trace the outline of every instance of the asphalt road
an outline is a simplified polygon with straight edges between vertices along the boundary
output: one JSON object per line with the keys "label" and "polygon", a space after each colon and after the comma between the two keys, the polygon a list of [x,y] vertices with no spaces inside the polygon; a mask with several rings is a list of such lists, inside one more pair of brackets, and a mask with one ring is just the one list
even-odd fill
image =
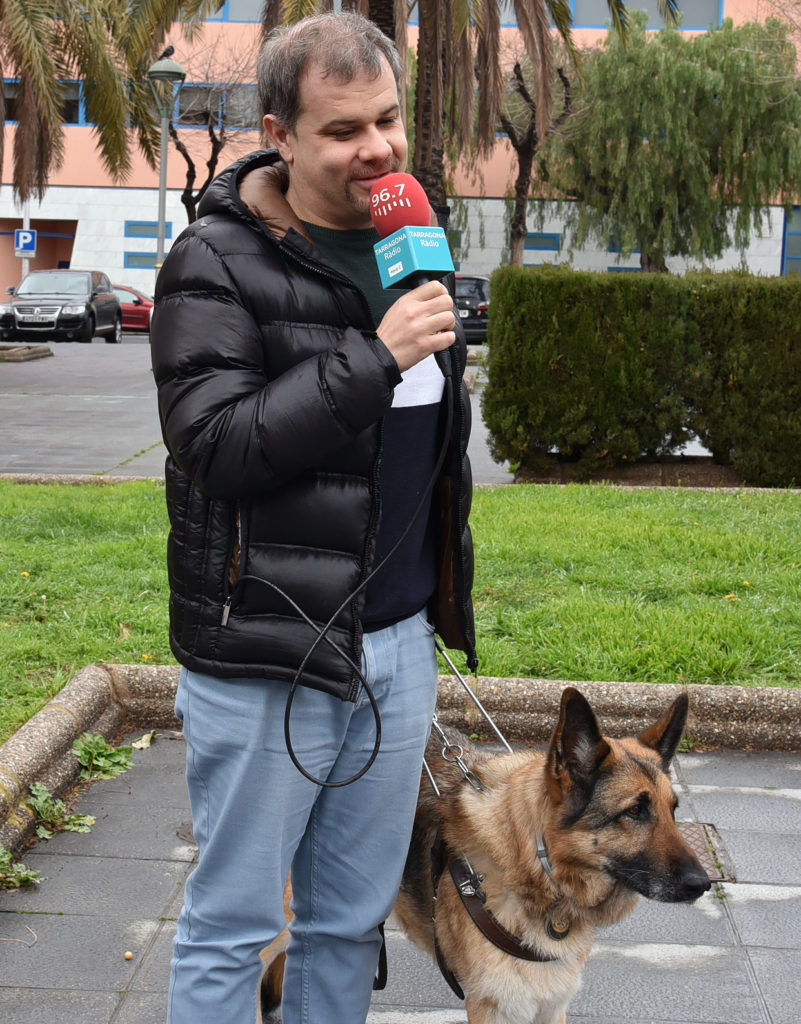
{"label": "asphalt road", "polygon": [[[147,335],[125,334],[121,345],[108,345],[99,337],[91,344],[49,343],[53,356],[18,363],[0,362],[0,473],[120,476],[162,476],[165,454],[158,419],[155,390],[150,365]],[[491,459],[487,446],[487,432],[481,420],[479,390],[473,393],[473,430],[469,450],[476,485],[511,483],[511,473]]]}

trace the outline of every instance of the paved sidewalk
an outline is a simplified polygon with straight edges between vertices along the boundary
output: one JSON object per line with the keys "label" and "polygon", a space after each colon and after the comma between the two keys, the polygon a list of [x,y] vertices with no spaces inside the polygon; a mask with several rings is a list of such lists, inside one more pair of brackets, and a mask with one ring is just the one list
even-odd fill
{"label": "paved sidewalk", "polygon": [[[679,755],[677,767],[681,799],[678,818],[715,824],[722,840],[718,852],[733,868],[738,881],[721,883],[692,907],[642,902],[633,916],[601,934],[587,967],[583,987],[571,1006],[570,1024],[799,1024],[801,999],[801,755],[720,753]],[[183,776],[184,743],[179,734],[166,732],[149,749],[134,752],[135,767],[116,780],[96,782],[82,794],[75,809],[98,819],[89,834],[62,833],[27,852],[24,862],[47,877],[37,889],[0,893],[0,1020],[7,1024],[163,1024],[172,939],[184,881],[196,853],[187,833],[190,818]],[[385,992],[375,994],[368,1024],[463,1024],[466,1014],[427,956],[414,948],[398,930],[388,930],[389,982]]]}

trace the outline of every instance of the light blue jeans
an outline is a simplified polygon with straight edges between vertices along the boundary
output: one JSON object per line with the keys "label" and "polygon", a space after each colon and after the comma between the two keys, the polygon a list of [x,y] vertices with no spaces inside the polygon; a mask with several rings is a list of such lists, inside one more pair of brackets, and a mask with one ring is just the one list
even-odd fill
{"label": "light blue jeans", "polygon": [[[199,860],[187,882],[174,945],[167,1024],[252,1024],[256,1019],[261,963],[257,954],[283,930],[282,891],[291,866],[294,916],[287,953],[282,1011],[284,1024],[364,1024],[381,942],[378,927],[390,912],[402,874],[414,816],[422,758],[436,699],[437,666],[432,631],[422,614],[365,637],[362,668],[378,704],[382,726],[382,746],[375,762],[363,778],[343,788],[322,789],[304,778],[288,759],[283,730],[287,683],[254,679],[222,680],[182,669],[176,703],[187,745],[187,778]],[[370,755],[375,737],[374,715],[363,690],[355,704],[299,687],[291,711],[291,741],[300,762],[316,778],[344,779],[358,772]]]}

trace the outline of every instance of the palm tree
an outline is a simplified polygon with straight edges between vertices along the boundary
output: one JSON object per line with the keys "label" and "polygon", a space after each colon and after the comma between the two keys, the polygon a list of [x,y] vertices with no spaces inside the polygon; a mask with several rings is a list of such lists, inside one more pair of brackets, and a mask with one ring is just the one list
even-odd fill
{"label": "palm tree", "polygon": [[[179,20],[188,36],[207,16],[221,8],[223,0],[59,0],[1,0],[0,5],[0,70],[4,79],[16,79],[12,184],[16,196],[23,201],[33,194],[42,199],[50,172],[60,165],[64,149],[62,120],[63,82],[77,79],[82,83],[87,119],[96,126],[98,148],[105,168],[117,180],[124,180],[131,167],[132,132],[150,163],[155,167],[157,146],[150,91],[145,81],[145,72],[162,47],[166,33]],[[0,93],[0,129],[6,121],[5,97]],[[0,162],[2,166],[4,133],[0,130]]]}
{"label": "palm tree", "polygon": [[[445,122],[442,115],[446,98],[450,98],[449,133],[461,140],[462,152],[474,145],[479,156],[488,156],[494,147],[496,130],[499,126],[505,89],[501,58],[501,0],[451,0],[447,4],[434,0],[419,0],[418,83],[415,117],[416,141],[413,170],[432,200],[445,203],[444,166]],[[546,134],[551,120],[553,79],[552,30],[560,37],[573,63],[577,57],[571,34],[572,22],[568,0],[513,0],[514,12],[533,76],[533,102],[536,113],[536,129],[541,139]],[[625,0],[607,0],[612,29],[625,37],[628,23]],[[678,17],[678,0],[659,0],[659,11],[665,19],[674,24]],[[477,131],[473,137],[473,124],[476,81],[477,87]]]}

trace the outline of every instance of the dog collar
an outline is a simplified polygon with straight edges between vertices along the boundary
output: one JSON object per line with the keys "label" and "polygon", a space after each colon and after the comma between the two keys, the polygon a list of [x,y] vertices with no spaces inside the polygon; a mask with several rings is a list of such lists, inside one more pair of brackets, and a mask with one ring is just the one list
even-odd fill
{"label": "dog collar", "polygon": [[[549,880],[559,893],[560,889],[553,876],[553,870],[548,855],[544,837],[539,833],[535,833],[535,840],[538,859]],[[556,920],[550,915],[545,925],[546,932],[553,941],[562,941],[570,931],[570,921]]]}
{"label": "dog collar", "polygon": [[535,839],[537,856],[540,863],[547,876],[552,883],[556,885],[553,875],[553,870],[548,857],[547,849],[544,838],[540,833],[535,833]]}

